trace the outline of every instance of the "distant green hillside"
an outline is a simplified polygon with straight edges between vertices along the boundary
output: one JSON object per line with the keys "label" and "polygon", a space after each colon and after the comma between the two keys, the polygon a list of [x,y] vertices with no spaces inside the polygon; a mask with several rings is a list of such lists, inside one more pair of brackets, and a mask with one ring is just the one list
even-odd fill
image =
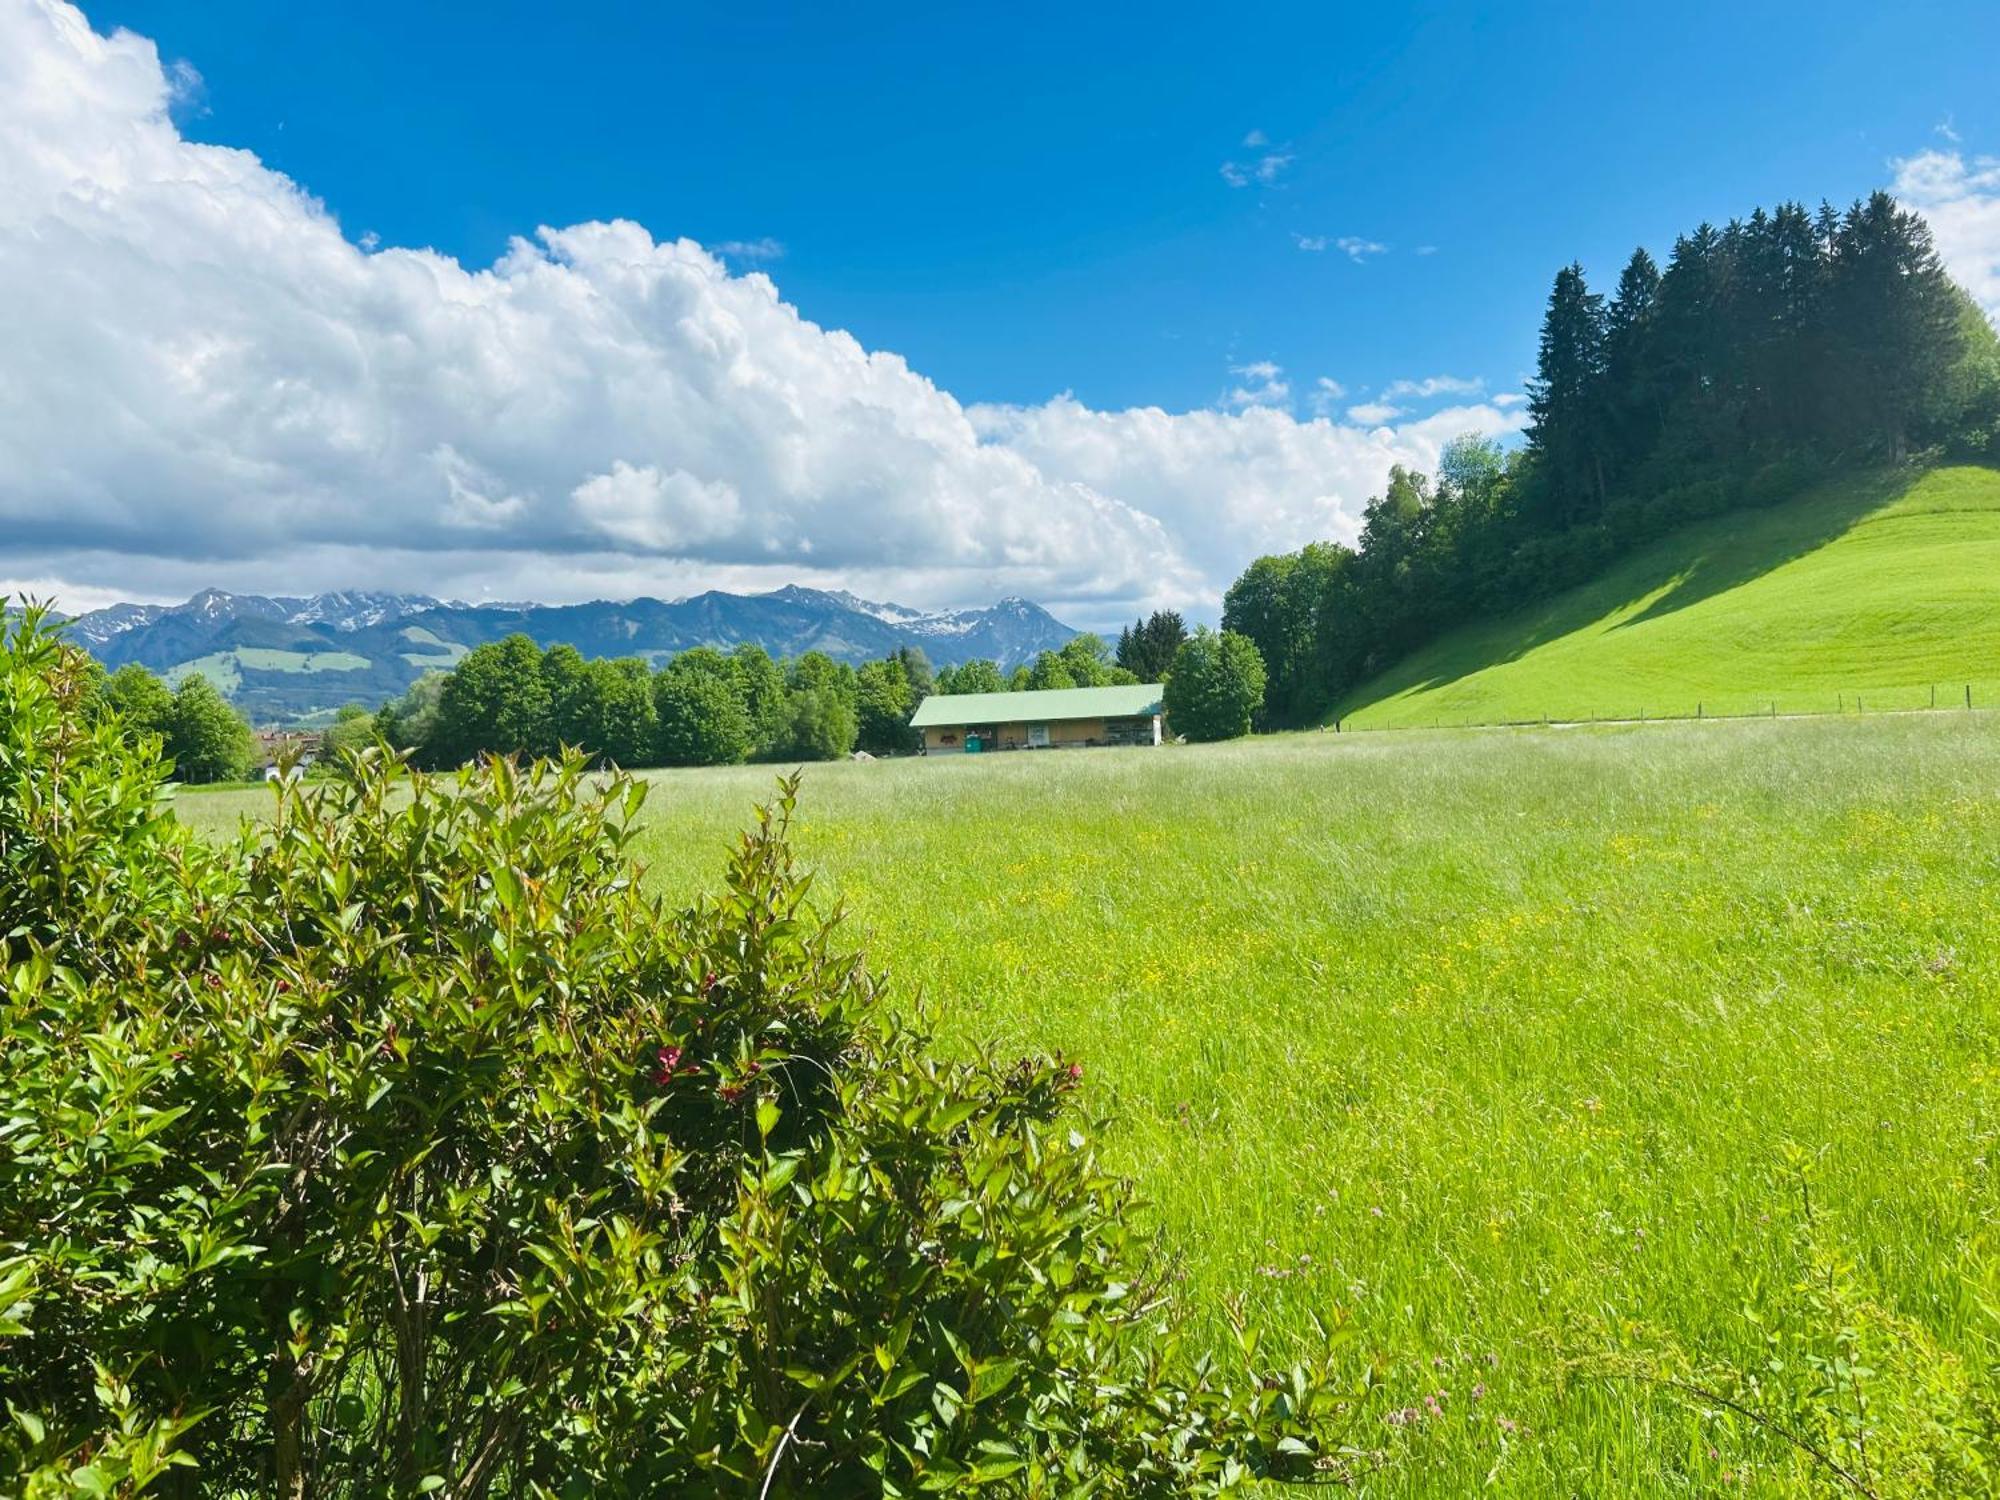
{"label": "distant green hillside", "polygon": [[1536,607],[1450,632],[1351,694],[1338,712],[1357,727],[1673,714],[1819,711],[1913,707],[1962,700],[1968,682],[1985,706],[2000,707],[2000,470],[1951,466],[1912,478],[1907,471],[1878,471],[1820,487],[1771,510],[1737,512],[1680,530],[1629,557],[1599,578]]}

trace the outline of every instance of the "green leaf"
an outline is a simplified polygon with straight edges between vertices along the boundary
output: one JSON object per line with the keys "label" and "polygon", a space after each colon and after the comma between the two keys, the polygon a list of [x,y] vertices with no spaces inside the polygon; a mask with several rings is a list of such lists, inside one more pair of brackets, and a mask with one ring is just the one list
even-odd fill
{"label": "green leaf", "polygon": [[973,1371],[967,1396],[968,1404],[976,1404],[999,1393],[1019,1375],[1023,1362],[1016,1358],[1005,1358],[980,1363]]}

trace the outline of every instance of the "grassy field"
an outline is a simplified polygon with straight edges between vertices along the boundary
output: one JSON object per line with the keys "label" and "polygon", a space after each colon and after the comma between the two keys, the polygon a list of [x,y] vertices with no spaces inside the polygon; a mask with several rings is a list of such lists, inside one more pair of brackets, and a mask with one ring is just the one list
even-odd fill
{"label": "grassy field", "polygon": [[234,693],[241,684],[243,670],[293,674],[300,673],[351,672],[368,668],[368,659],[350,652],[325,652],[307,653],[275,649],[245,647],[212,654],[179,664],[164,673],[168,683],[176,684],[189,673],[199,673],[207,677],[223,693]]}
{"label": "grassy field", "polygon": [[1597,579],[1541,606],[1453,632],[1414,654],[1354,694],[1340,711],[1357,728],[1696,713],[1814,713],[1928,706],[1934,688],[1941,702],[1961,701],[1967,684],[1987,706],[2000,705],[2000,470],[1957,466],[1916,478],[1881,473],[1856,476],[1768,510],[1739,513],[1684,529],[1635,554]]}
{"label": "grassy field", "polygon": [[[2000,721],[1965,714],[1616,728],[1288,736],[1224,747],[838,764],[807,772],[798,842],[902,996],[925,992],[947,1045],[1059,1049],[1082,1061],[1120,1164],[1138,1177],[1182,1263],[1183,1295],[1215,1323],[1237,1301],[1280,1347],[1321,1325],[1346,1327],[1352,1366],[1375,1382],[1354,1437],[1391,1460],[1361,1488],[1382,1495],[1796,1494],[1838,1488],[1786,1438],[1656,1380],[1682,1377],[1806,1433],[1862,1401],[1879,1493],[1918,1406],[1962,1414],[1987,1384],[2000,1258],[1993,1243],[2000,1122]],[[679,895],[703,885],[772,773],[751,769],[657,774],[641,851],[659,888]],[[213,829],[264,805],[259,794],[183,795],[183,816]]]}

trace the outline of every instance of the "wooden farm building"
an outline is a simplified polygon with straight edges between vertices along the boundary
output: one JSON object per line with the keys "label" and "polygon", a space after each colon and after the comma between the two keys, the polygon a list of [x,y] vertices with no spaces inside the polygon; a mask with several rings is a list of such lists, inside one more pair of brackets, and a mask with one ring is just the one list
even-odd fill
{"label": "wooden farm building", "polygon": [[1158,683],[1120,686],[932,696],[924,700],[910,721],[921,733],[925,754],[980,753],[989,751],[1119,745],[1159,745],[1162,735],[1161,687]]}

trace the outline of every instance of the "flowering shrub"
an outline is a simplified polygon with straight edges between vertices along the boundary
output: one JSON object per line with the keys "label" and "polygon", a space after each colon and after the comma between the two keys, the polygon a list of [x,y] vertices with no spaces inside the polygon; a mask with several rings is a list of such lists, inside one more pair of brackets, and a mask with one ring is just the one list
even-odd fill
{"label": "flowering shrub", "polygon": [[445,779],[416,776],[374,751],[319,785],[278,784],[275,822],[221,851],[198,846],[158,814],[158,753],[69,711],[84,666],[29,616],[0,649],[0,1459],[0,1496],[127,1493],[292,1496],[954,1493],[1147,1495],[1221,1492],[1253,1477],[1340,1478],[1343,1395],[1319,1369],[1257,1374],[1247,1335],[1224,1369],[1182,1353],[1126,1188],[1097,1161],[1074,1064],[941,1061],[815,907],[785,839],[794,781],[731,853],[719,895],[677,912],[644,893],[626,850],[643,786],[567,764],[490,763]]}

